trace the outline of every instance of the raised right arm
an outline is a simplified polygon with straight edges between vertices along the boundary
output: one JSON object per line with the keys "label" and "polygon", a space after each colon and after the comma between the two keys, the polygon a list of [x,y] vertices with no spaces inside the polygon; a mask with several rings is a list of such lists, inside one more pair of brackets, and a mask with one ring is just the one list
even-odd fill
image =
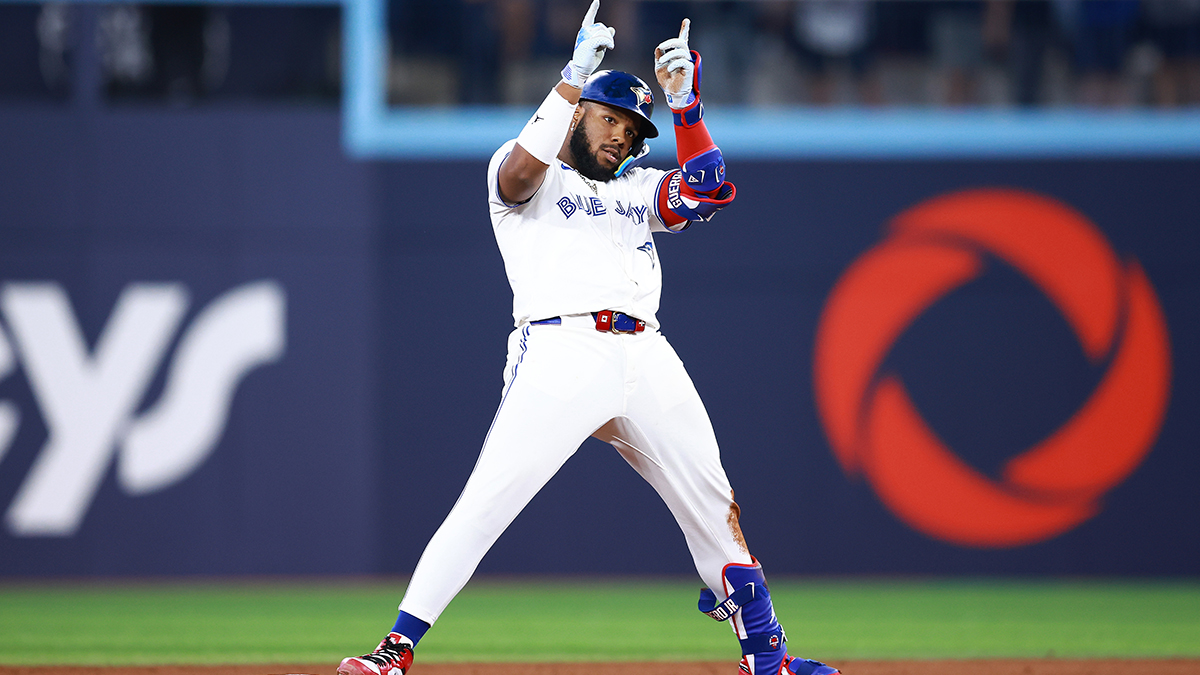
{"label": "raised right arm", "polygon": [[521,132],[512,152],[499,168],[498,185],[501,199],[510,204],[519,204],[529,200],[541,185],[548,167],[554,162],[562,148],[574,116],[584,82],[598,67],[606,51],[614,47],[613,37],[616,30],[594,21],[601,0],[593,0],[584,18],[578,34],[572,59],[562,71],[563,78],[550,93]]}
{"label": "raised right arm", "polygon": [[[562,81],[552,91],[534,116],[526,125],[511,153],[499,168],[498,183],[501,199],[510,204],[519,204],[529,200],[541,185],[549,165],[553,161],[562,145],[581,93],[580,89]],[[567,123],[564,127],[559,118],[565,118]],[[553,148],[555,137],[558,145]],[[540,152],[541,158],[532,153]],[[528,144],[534,152],[525,148]],[[538,125],[545,127],[534,129]]]}

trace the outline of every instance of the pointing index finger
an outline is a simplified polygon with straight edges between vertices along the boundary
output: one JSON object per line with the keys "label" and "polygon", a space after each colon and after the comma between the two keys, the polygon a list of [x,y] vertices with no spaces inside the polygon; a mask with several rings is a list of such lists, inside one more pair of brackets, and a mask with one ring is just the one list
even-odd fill
{"label": "pointing index finger", "polygon": [[600,0],[593,0],[582,22],[582,27],[587,27],[591,25],[595,22],[595,19],[600,2]]}
{"label": "pointing index finger", "polygon": [[679,35],[679,39],[683,41],[686,45],[690,30],[690,19],[686,18],[682,22],[680,31]]}

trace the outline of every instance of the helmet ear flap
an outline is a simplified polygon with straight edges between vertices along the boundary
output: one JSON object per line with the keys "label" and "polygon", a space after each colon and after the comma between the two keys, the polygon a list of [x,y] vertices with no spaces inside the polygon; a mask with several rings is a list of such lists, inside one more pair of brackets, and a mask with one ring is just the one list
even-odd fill
{"label": "helmet ear flap", "polygon": [[614,178],[620,176],[628,169],[634,166],[650,152],[650,145],[643,139],[639,139],[631,149],[629,155],[625,158],[614,172]]}

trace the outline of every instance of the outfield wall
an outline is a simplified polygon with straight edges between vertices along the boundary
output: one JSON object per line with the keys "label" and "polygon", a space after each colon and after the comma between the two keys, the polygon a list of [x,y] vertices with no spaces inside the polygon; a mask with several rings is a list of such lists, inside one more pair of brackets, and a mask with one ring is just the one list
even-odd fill
{"label": "outfield wall", "polygon": [[[346,158],[335,110],[80,111],[0,108],[0,409],[0,575],[322,573],[408,573],[468,475],[499,398],[511,298],[486,216],[483,159],[363,162]],[[746,160],[729,157],[740,198],[715,221],[656,241],[666,276],[660,322],[692,374],[712,416],[752,550],[773,573],[1200,574],[1200,506],[1196,489],[1200,363],[1198,158]],[[608,447],[590,440],[515,522],[479,568],[490,573],[680,573],[691,569],[684,542],[658,498]]]}

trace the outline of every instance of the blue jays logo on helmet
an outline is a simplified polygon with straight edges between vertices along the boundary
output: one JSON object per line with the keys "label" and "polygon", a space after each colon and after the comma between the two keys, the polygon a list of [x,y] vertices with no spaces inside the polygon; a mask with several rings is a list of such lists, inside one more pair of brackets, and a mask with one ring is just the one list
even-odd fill
{"label": "blue jays logo on helmet", "polygon": [[653,98],[652,93],[648,88],[639,86],[631,87],[631,89],[638,98],[639,97],[639,105],[653,105]]}
{"label": "blue jays logo on helmet", "polygon": [[639,118],[641,123],[640,128],[642,138],[654,138],[658,136],[658,131],[650,118],[653,111],[653,97],[650,87],[641,79],[631,74],[613,70],[603,70],[595,73],[585,81],[581,94],[581,100],[592,101],[629,111]]}

